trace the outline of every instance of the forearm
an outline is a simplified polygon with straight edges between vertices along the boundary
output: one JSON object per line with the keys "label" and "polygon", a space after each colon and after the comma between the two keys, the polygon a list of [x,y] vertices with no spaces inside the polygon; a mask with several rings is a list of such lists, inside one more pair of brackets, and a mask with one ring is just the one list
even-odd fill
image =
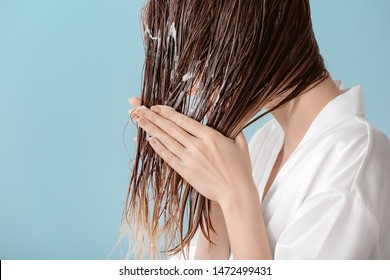
{"label": "forearm", "polygon": [[225,220],[221,209],[218,203],[211,202],[211,210],[210,214],[213,226],[217,233],[213,233],[210,229],[210,234],[211,240],[215,245],[209,243],[209,242],[200,230],[199,234],[199,238],[197,244],[195,255],[194,259],[207,259],[209,260],[216,259],[220,260],[225,259],[229,259],[230,253],[230,248],[228,236],[227,234]]}
{"label": "forearm", "polygon": [[225,217],[227,231],[234,259],[273,259],[269,244],[259,197],[258,192],[255,186],[252,186],[237,194],[232,195],[221,204],[221,207]]}

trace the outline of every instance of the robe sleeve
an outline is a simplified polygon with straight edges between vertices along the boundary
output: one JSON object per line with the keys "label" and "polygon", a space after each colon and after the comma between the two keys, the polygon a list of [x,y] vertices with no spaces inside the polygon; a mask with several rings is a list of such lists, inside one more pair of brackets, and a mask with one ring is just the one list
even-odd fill
{"label": "robe sleeve", "polygon": [[353,192],[343,192],[327,191],[313,196],[305,201],[299,209],[293,220],[282,233],[276,243],[274,255],[274,259],[371,259],[375,256],[381,256],[380,247],[378,243],[379,225],[377,220],[371,212]]}

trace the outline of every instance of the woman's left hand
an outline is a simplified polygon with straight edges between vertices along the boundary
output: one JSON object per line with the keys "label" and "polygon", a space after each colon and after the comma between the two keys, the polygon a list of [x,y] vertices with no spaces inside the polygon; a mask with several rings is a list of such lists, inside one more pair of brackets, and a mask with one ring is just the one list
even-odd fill
{"label": "woman's left hand", "polygon": [[222,205],[240,195],[245,194],[252,195],[256,187],[252,175],[252,169],[247,141],[242,131],[234,140],[224,136],[218,131],[176,111],[172,108],[164,105],[157,105],[148,109],[143,106],[136,109],[132,115],[138,115],[138,124],[150,135],[149,142],[156,153],[201,194],[207,198]]}

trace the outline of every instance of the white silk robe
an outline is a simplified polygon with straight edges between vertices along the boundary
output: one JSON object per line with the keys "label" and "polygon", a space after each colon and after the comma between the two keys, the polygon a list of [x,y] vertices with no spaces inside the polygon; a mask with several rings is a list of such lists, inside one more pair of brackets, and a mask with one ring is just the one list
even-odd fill
{"label": "white silk robe", "polygon": [[[361,87],[356,86],[350,89],[343,90],[341,94],[325,106],[315,119],[297,147],[279,171],[262,204],[265,225],[267,230],[269,243],[275,259],[390,259],[390,143],[388,138],[368,121],[364,114],[364,105]],[[260,202],[263,195],[263,191],[273,166],[284,141],[284,133],[276,119],[272,119],[255,133],[249,142],[249,147],[253,171],[253,177],[258,189]],[[194,237],[191,248],[191,259],[194,254],[197,241]]]}

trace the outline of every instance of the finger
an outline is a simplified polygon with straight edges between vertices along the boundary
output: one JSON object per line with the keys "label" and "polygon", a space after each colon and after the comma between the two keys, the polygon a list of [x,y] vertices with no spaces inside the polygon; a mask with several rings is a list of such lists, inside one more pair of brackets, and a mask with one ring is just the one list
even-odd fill
{"label": "finger", "polygon": [[133,114],[134,110],[140,106],[141,106],[141,99],[137,97],[131,97],[133,98],[128,98],[128,102],[135,108],[133,108],[129,110],[128,109],[128,114],[130,118],[134,119],[138,119],[138,117],[137,116]]}
{"label": "finger", "polygon": [[188,155],[188,150],[177,141],[169,135],[163,131],[157,126],[143,117],[138,118],[138,124],[152,137],[158,139],[161,144],[168,150],[180,159],[184,161]]}
{"label": "finger", "polygon": [[194,141],[194,137],[192,136],[172,121],[167,119],[161,115],[154,112],[150,110],[143,106],[137,108],[134,113],[146,119],[153,124],[170,136],[178,142],[184,147],[188,149]]}
{"label": "finger", "polygon": [[208,127],[193,119],[183,114],[176,111],[172,108],[168,106],[162,105],[151,106],[151,110],[157,113],[167,119],[173,122],[178,126],[186,131],[190,133],[194,136],[202,140],[205,136],[205,131],[208,130]]}
{"label": "finger", "polygon": [[156,153],[168,164],[176,171],[180,174],[184,174],[183,173],[186,167],[184,163],[164,146],[158,139],[154,137],[149,137],[148,141]]}
{"label": "finger", "polygon": [[128,115],[133,119],[138,119],[138,116],[133,112],[137,109],[135,108],[131,109],[128,110]]}
{"label": "finger", "polygon": [[128,102],[131,103],[129,104],[136,108],[140,106],[141,106],[141,99],[137,97],[131,97],[133,98],[128,98]]}

